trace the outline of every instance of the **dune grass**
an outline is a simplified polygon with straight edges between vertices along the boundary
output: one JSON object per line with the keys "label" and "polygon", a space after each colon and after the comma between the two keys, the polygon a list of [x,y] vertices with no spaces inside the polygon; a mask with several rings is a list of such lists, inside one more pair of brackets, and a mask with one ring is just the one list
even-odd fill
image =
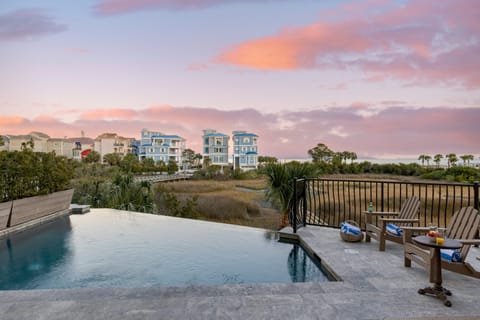
{"label": "dune grass", "polygon": [[257,227],[276,230],[280,227],[281,217],[279,211],[273,208],[266,202],[264,193],[262,192],[266,187],[266,180],[260,179],[242,180],[217,181],[207,180],[201,180],[179,181],[170,183],[166,183],[162,186],[175,194],[178,200],[182,203],[186,203],[187,199],[197,196],[197,208],[199,219],[211,221]]}

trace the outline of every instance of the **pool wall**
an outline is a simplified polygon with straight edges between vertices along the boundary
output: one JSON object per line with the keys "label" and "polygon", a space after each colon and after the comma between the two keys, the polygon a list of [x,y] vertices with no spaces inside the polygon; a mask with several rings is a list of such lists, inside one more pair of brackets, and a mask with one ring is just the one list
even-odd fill
{"label": "pool wall", "polygon": [[292,232],[294,230],[290,227],[286,227],[279,232],[280,240],[285,242],[289,242],[299,244],[303,249],[317,265],[323,272],[327,277],[329,281],[343,281],[341,277],[319,256],[317,254],[308,244],[308,243],[304,241],[302,237],[297,234]]}

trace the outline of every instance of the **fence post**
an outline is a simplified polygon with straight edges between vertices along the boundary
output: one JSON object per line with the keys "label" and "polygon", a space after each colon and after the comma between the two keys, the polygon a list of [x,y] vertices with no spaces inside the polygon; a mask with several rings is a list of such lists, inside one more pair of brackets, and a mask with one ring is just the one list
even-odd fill
{"label": "fence post", "polygon": [[306,196],[307,178],[304,177],[303,180],[303,187],[302,194],[303,204],[302,208],[303,214],[303,227],[306,227],[307,223],[307,205],[306,200],[307,202]]}
{"label": "fence post", "polygon": [[384,205],[384,182],[381,182],[381,211],[384,212],[385,212]]}
{"label": "fence post", "polygon": [[296,233],[297,229],[296,220],[297,222],[297,212],[298,208],[297,201],[297,186],[296,188],[297,183],[297,179],[295,177],[293,180],[294,186],[294,190],[293,196],[294,200],[293,213],[293,232]]}
{"label": "fence post", "polygon": [[479,208],[479,181],[475,181],[473,182],[474,192],[474,208],[478,210]]}

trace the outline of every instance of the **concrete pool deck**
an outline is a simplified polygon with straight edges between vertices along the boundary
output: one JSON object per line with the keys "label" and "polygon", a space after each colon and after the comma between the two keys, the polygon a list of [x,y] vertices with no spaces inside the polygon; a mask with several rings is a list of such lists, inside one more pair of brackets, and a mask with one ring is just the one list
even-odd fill
{"label": "concrete pool deck", "polygon": [[[0,318],[4,320],[11,319],[191,319],[480,319],[480,280],[443,270],[443,285],[453,292],[451,308],[445,307],[440,300],[418,294],[417,290],[428,285],[428,272],[414,263],[411,268],[403,267],[403,246],[393,243],[387,243],[386,252],[378,252],[378,243],[374,240],[370,243],[348,243],[341,240],[337,229],[310,226],[299,229],[298,234],[343,280],[338,282],[278,284],[248,284],[213,286],[125,288],[103,289],[72,289],[50,290],[0,291]],[[468,258],[480,271],[480,261],[476,260],[480,253],[479,248],[472,248]],[[282,232],[291,232],[289,227]]]}

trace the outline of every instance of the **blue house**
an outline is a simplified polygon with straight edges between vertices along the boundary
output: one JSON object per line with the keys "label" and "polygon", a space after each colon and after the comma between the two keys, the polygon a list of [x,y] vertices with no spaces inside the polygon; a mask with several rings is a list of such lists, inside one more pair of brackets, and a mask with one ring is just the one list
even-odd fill
{"label": "blue house", "polygon": [[181,167],[183,160],[183,152],[185,149],[185,139],[177,135],[167,135],[160,132],[150,131],[146,129],[142,129],[139,150],[139,159],[142,160],[146,158],[152,158],[155,162],[160,161],[167,163],[170,161],[174,161]]}
{"label": "blue house", "polygon": [[232,131],[233,147],[233,168],[236,169],[238,168],[242,170],[250,170],[258,168],[258,135],[244,131]]}
{"label": "blue house", "polygon": [[228,152],[229,144],[229,136],[221,133],[216,132],[216,130],[210,129],[204,129],[203,132],[203,158],[210,158],[210,164],[224,166],[228,165],[229,156]]}

